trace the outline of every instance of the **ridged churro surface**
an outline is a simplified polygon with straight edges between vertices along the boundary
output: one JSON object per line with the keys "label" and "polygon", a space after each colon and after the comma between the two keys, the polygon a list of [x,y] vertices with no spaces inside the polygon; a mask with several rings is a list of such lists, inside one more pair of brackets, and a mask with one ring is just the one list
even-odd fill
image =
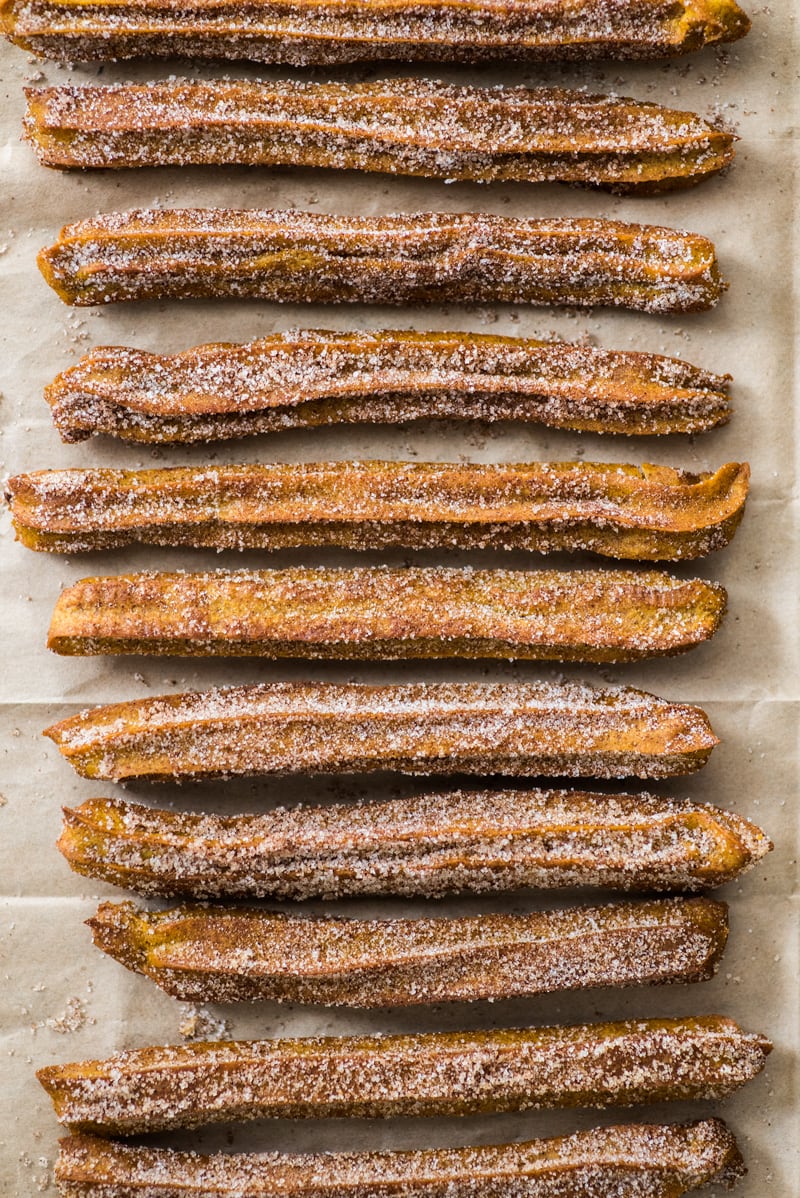
{"label": "ridged churro surface", "polygon": [[160,696],[98,707],[68,718],[45,731],[81,776],[117,781],[304,773],[360,773],[386,769],[419,775],[463,773],[577,777],[665,777],[690,773],[704,765],[717,740],[702,709],[673,703],[631,688],[600,690],[577,684],[430,684],[373,686],[360,684],[272,683]]}
{"label": "ridged churro surface", "polygon": [[433,897],[462,892],[478,893],[522,888],[601,887],[628,890],[692,891],[727,883],[759,861],[773,847],[763,831],[737,814],[707,805],[647,795],[611,795],[578,791],[500,790],[441,793],[396,800],[282,808],[261,814],[224,816],[166,811],[114,799],[92,799],[64,812],[64,824],[58,846],[73,870],[149,896],[314,898],[329,899],[363,895]]}
{"label": "ridged churro surface", "polygon": [[43,56],[69,61],[146,57],[226,58],[298,65],[382,60],[470,62],[499,59],[661,58],[694,50],[708,44],[736,40],[749,32],[750,20],[734,0],[620,0],[519,0],[511,7],[496,0],[387,0],[343,0],[334,7],[322,0],[180,0],[97,0],[88,7],[77,0],[3,0],[0,15],[6,36],[25,49]]}
{"label": "ridged churro surface", "polygon": [[723,291],[713,244],[703,236],[667,228],[588,218],[522,219],[479,213],[421,213],[385,216],[343,216],[294,210],[142,209],[124,213],[106,213],[63,228],[56,243],[42,250],[37,261],[46,280],[67,304],[92,305],[114,301],[201,298],[257,298],[279,302],[403,304],[445,302],[499,302],[578,306],[610,305],[657,313],[686,312],[713,307]]}
{"label": "ridged churro surface", "polygon": [[83,579],[61,592],[50,622],[48,648],[64,655],[130,654],[330,659],[478,658],[607,662],[625,662],[683,652],[713,637],[723,619],[727,593],[719,584],[681,579],[657,571],[519,571],[429,567],[390,567],[320,568],[297,567],[288,569],[165,573],[151,572]]}
{"label": "ridged churro surface", "polygon": [[92,1198],[112,1187],[115,1198],[281,1198],[290,1193],[296,1198],[373,1198],[399,1190],[426,1198],[487,1198],[500,1190],[527,1198],[621,1198],[675,1198],[705,1183],[730,1186],[745,1170],[734,1137],[721,1120],[713,1119],[668,1125],[622,1125],[583,1131],[564,1137],[520,1143],[415,1151],[298,1155],[202,1154],[121,1144],[89,1136],[63,1138],[54,1173],[62,1198]]}
{"label": "ridged churro surface", "polygon": [[216,1123],[268,1118],[434,1116],[503,1112],[552,1107],[600,1107],[647,1102],[725,1098],[761,1071],[772,1045],[763,1036],[744,1032],[730,1019],[716,1016],[484,1031],[239,1042],[203,1042],[122,1052],[105,1060],[44,1067],[36,1074],[52,1100],[59,1121],[74,1130],[122,1136]]}
{"label": "ridged churro surface", "polygon": [[5,486],[17,536],[31,550],[70,552],[116,548],[135,543],[241,549],[331,545],[360,550],[391,547],[524,549],[541,552],[584,551],[622,559],[663,560],[692,559],[728,544],[743,514],[749,483],[748,464],[729,463],[712,473],[696,475],[645,463],[641,467],[587,462],[504,464],[345,461],[336,462],[170,468],[145,470],[95,469],[43,470],[10,478]]}
{"label": "ridged churro surface", "polygon": [[45,165],[63,168],[125,168],[178,165],[293,165],[374,171],[472,181],[556,181],[600,186],[619,191],[651,192],[693,184],[723,169],[733,160],[733,135],[709,125],[696,114],[634,100],[552,88],[456,86],[410,78],[361,83],[210,81],[175,81],[109,86],[68,86],[27,89],[25,132]]}
{"label": "ridged churro surface", "polygon": [[731,380],[672,358],[637,352],[606,351],[591,347],[473,333],[395,331],[341,333],[314,329],[289,331],[245,344],[208,344],[166,357],[126,347],[98,347],[56,377],[44,394],[63,440],[77,442],[100,432],[140,442],[194,442],[340,423],[393,423],[420,418],[518,420],[574,430],[634,435],[701,432],[726,422],[729,415],[727,388]]}
{"label": "ridged churro surface", "polygon": [[363,1008],[407,1006],[454,1001],[496,1000],[578,989],[703,981],[717,970],[728,934],[727,906],[704,897],[611,904],[519,915],[487,914],[466,918],[374,919],[311,917],[240,908],[197,906],[150,912],[131,903],[103,903],[89,923],[96,946],[178,999],[200,1003],[262,1000]]}

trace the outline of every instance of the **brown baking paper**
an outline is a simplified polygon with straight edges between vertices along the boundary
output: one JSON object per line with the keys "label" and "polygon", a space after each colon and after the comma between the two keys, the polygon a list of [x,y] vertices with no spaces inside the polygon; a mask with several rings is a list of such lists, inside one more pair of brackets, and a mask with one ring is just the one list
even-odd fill
{"label": "brown baking paper", "polygon": [[[59,588],[83,575],[150,567],[374,561],[531,564],[524,555],[286,553],[245,555],[139,550],[72,558],[37,556],[15,544],[7,515],[2,516],[3,646],[0,682],[3,734],[0,827],[3,899],[0,1193],[22,1195],[54,1191],[52,1171],[59,1128],[33,1073],[36,1067],[189,1036],[264,1036],[376,1030],[443,1029],[665,1014],[722,1012],[772,1036],[776,1046],[765,1073],[727,1103],[682,1105],[623,1112],[532,1113],[460,1120],[284,1122],[175,1137],[171,1142],[209,1147],[297,1150],[452,1145],[531,1137],[625,1119],[668,1120],[711,1113],[724,1115],[738,1135],[751,1172],[735,1192],[743,1198],[794,1198],[798,1191],[797,1055],[797,713],[798,709],[797,486],[794,329],[796,258],[792,221],[797,112],[797,35],[787,0],[770,10],[755,10],[753,31],[744,42],[663,64],[433,70],[432,77],[475,82],[557,83],[625,94],[699,111],[733,126],[741,137],[734,169],[726,176],[674,196],[625,200],[556,186],[482,186],[307,170],[199,169],[65,175],[43,169],[19,138],[24,83],[222,74],[187,63],[68,70],[3,46],[0,374],[3,475],[44,467],[375,457],[489,461],[574,458],[671,464],[701,471],[735,458],[753,463],[753,489],[744,523],[729,550],[681,571],[722,580],[730,592],[730,613],[715,641],[682,658],[627,667],[586,669],[488,664],[391,665],[195,662],[148,659],[58,659],[44,649],[47,624]],[[660,789],[729,806],[764,825],[776,850],[723,895],[731,902],[732,933],[719,976],[701,985],[404,1011],[358,1013],[276,1006],[188,1008],[94,950],[83,922],[100,898],[123,894],[72,874],[54,848],[62,805],[115,790],[78,780],[40,731],[54,720],[94,703],[242,680],[307,677],[364,680],[585,677],[596,682],[630,682],[707,708],[722,743],[702,773]],[[537,427],[442,424],[330,429],[192,449],[150,450],[101,441],[61,445],[42,399],[42,386],[94,344],[128,344],[168,353],[207,340],[240,340],[300,325],[334,328],[447,328],[587,340],[608,347],[665,352],[735,376],[733,420],[702,438],[624,439],[551,432]],[[512,215],[601,215],[681,226],[713,237],[731,290],[712,313],[672,318],[615,312],[569,312],[517,307],[394,309],[297,307],[252,303],[166,303],[69,310],[43,284],[34,257],[64,223],[102,211],[151,204],[296,207],[357,213],[477,209]],[[190,809],[257,812],[279,802],[419,792],[426,784],[389,778],[368,781],[303,779],[128,792],[132,798]],[[325,908],[345,912],[524,910],[559,902],[520,895],[442,903],[349,902]],[[304,73],[304,77],[347,77],[345,72]],[[233,65],[228,75],[256,75]]]}

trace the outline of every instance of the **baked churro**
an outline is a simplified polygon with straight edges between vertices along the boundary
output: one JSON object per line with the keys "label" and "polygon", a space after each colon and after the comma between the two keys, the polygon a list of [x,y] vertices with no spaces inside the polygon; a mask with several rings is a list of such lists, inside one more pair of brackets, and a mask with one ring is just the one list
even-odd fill
{"label": "baked churro", "polygon": [[70,61],[150,57],[233,59],[301,65],[389,60],[470,62],[515,59],[664,58],[745,36],[751,23],[735,0],[570,0],[569,4],[547,0],[519,0],[513,7],[493,0],[475,0],[467,6],[458,0],[389,0],[341,0],[335,6],[320,0],[150,0],[144,6],[131,0],[97,0],[88,6],[76,0],[1,0],[0,21],[7,37],[23,48],[41,56]]}
{"label": "baked churro", "polygon": [[65,812],[58,847],[74,871],[149,896],[281,898],[295,900],[373,896],[440,897],[445,894],[596,886],[626,891],[692,891],[728,883],[759,861],[773,847],[762,830],[738,814],[702,804],[642,794],[609,794],[558,790],[497,790],[493,791],[436,793],[403,799],[275,809],[262,814],[225,816],[166,811],[111,798],[89,800]]}
{"label": "baked churro", "polygon": [[62,591],[51,618],[47,647],[63,655],[127,654],[369,660],[469,658],[606,662],[625,662],[685,652],[711,638],[720,626],[726,606],[726,592],[718,583],[678,579],[664,572],[619,570],[537,571],[385,566],[332,569],[327,567],[176,573],[149,572],[83,579]]}
{"label": "baked churro", "polygon": [[280,302],[403,304],[454,302],[498,302],[577,306],[611,305],[656,313],[686,312],[714,307],[723,290],[713,244],[703,236],[661,227],[585,218],[521,219],[485,214],[420,213],[384,216],[346,216],[290,210],[142,209],[124,213],[106,213],[63,228],[56,243],[42,250],[37,261],[46,280],[66,303],[83,306],[115,301],[202,298],[255,298]]}
{"label": "baked churro", "polygon": [[197,906],[150,912],[129,903],[102,903],[89,923],[96,946],[131,970],[144,975],[173,997],[190,1002],[272,1001],[362,1008],[408,1006],[453,1001],[497,1000],[579,989],[703,981],[716,973],[728,934],[727,906],[704,897],[610,904],[520,915],[490,914],[462,918],[362,919],[302,916],[240,908]]}
{"label": "baked churro", "polygon": [[472,333],[393,331],[340,333],[321,330],[294,330],[244,344],[208,344],[165,357],[126,347],[98,347],[56,377],[44,394],[63,440],[78,441],[103,433],[145,443],[196,442],[325,425],[360,422],[393,423],[419,418],[440,419],[517,420],[572,430],[633,435],[702,432],[728,421],[728,376],[715,375],[674,358],[636,352],[607,351],[585,346]]}
{"label": "baked churro", "polygon": [[505,464],[424,463],[381,461],[336,462],[171,468],[142,470],[96,469],[43,470],[10,478],[5,487],[18,539],[30,549],[66,553],[122,547],[134,543],[233,549],[335,546],[358,551],[391,547],[454,549],[521,549],[540,552],[583,551],[620,559],[689,560],[727,545],[742,518],[750,476],[747,464],[729,463],[712,473],[697,475],[655,465],[630,466],[586,462]]}
{"label": "baked churro", "polygon": [[736,1091],[762,1069],[772,1044],[761,1035],[744,1032],[728,1017],[709,1016],[468,1032],[361,1036],[229,1042],[200,1042],[122,1052],[107,1059],[45,1067],[36,1074],[52,1101],[59,1121],[72,1130],[119,1136],[262,1118],[456,1116],[556,1107],[601,1107],[681,1100],[720,1099]]}
{"label": "baked churro", "polygon": [[668,1125],[621,1125],[578,1132],[568,1136],[511,1144],[410,1151],[308,1154],[217,1154],[204,1157],[196,1153],[128,1145],[88,1136],[73,1136],[62,1140],[54,1174],[62,1198],[93,1198],[105,1192],[119,1198],[281,1198],[372,1198],[397,1191],[425,1198],[487,1198],[501,1191],[529,1198],[619,1198],[622,1193],[648,1198],[674,1198],[708,1183],[730,1187],[745,1171],[734,1137],[721,1120],[710,1120]]}
{"label": "baked churro", "polygon": [[733,135],[706,123],[696,114],[629,99],[551,88],[457,86],[411,77],[363,83],[212,81],[175,81],[107,86],[67,86],[25,89],[29,107],[23,127],[44,165],[62,168],[126,168],[179,165],[289,165],[377,171],[450,180],[564,182],[646,193],[690,185],[720,171],[733,160]]}
{"label": "baked churro", "polygon": [[80,776],[114,781],[199,779],[239,775],[338,773],[349,774],[387,770],[419,775],[456,774],[622,778],[631,776],[655,778],[688,774],[702,767],[718,742],[702,709],[673,703],[631,688],[599,690],[580,684],[480,684],[342,685],[311,682],[262,684],[166,695],[97,707],[64,720],[45,731]]}

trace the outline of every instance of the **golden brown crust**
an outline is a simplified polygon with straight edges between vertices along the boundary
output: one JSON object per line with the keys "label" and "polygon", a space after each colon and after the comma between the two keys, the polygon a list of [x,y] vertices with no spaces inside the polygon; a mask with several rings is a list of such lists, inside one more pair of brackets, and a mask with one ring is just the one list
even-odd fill
{"label": "golden brown crust", "polygon": [[27,88],[28,109],[23,127],[44,165],[62,168],[126,168],[179,165],[287,165],[354,169],[472,181],[561,181],[645,193],[691,185],[725,168],[733,159],[733,135],[709,125],[697,115],[620,97],[597,96],[556,88],[455,86],[423,79],[409,78],[360,83],[213,81],[175,81],[107,86]]}
{"label": "golden brown crust", "polygon": [[245,344],[209,344],[167,356],[121,347],[98,347],[56,378],[44,394],[63,440],[78,441],[101,432],[145,443],[193,442],[341,423],[395,423],[420,417],[524,421],[573,430],[634,435],[702,432],[728,421],[727,376],[715,375],[679,360],[662,356],[483,334],[386,330],[345,333],[311,329],[278,334]]}
{"label": "golden brown crust", "polygon": [[713,1119],[668,1125],[622,1125],[576,1132],[570,1136],[512,1144],[397,1152],[245,1155],[219,1154],[211,1156],[125,1145],[85,1135],[62,1139],[54,1175],[63,1198],[190,1198],[341,1198],[382,1198],[401,1189],[420,1198],[487,1198],[501,1190],[527,1198],[605,1198],[618,1198],[622,1192],[638,1198],[675,1198],[703,1184],[730,1185],[745,1171],[734,1137],[721,1120]]}
{"label": "golden brown crust", "polygon": [[519,888],[600,887],[628,890],[691,891],[727,883],[759,861],[773,847],[762,830],[735,813],[704,805],[647,795],[611,795],[581,791],[503,790],[431,794],[396,800],[282,808],[258,815],[223,816],[159,810],[115,799],[92,799],[64,812],[64,824],[58,846],[74,871],[150,896],[283,898],[297,900],[383,895],[434,897],[455,893],[514,890]]}
{"label": "golden brown crust", "polygon": [[367,660],[471,658],[607,662],[626,662],[684,652],[711,638],[720,626],[726,606],[726,592],[718,583],[678,579],[659,571],[524,571],[403,567],[293,568],[278,570],[151,573],[85,578],[62,591],[51,618],[47,647],[63,655],[129,654]]}
{"label": "golden brown crust", "polygon": [[257,298],[279,302],[375,303],[502,302],[578,306],[610,305],[658,313],[699,311],[715,305],[723,291],[713,244],[702,236],[666,228],[595,219],[519,219],[480,213],[421,213],[385,216],[342,216],[293,210],[143,209],[125,213],[106,213],[63,228],[56,243],[42,250],[37,261],[46,280],[66,303],[83,306],[116,301],[197,298]]}
{"label": "golden brown crust", "polygon": [[105,469],[43,470],[10,478],[5,487],[18,539],[32,550],[71,552],[115,548],[136,543],[242,549],[329,545],[362,550],[391,547],[524,549],[538,552],[583,551],[621,559],[687,560],[722,547],[730,541],[742,517],[749,486],[748,464],[729,463],[710,474],[694,475],[664,467],[577,462],[509,464],[346,462],[170,468],[134,471]]}
{"label": "golden brown crust", "polygon": [[715,974],[728,936],[727,906],[704,897],[610,904],[520,915],[490,914],[462,918],[368,919],[302,916],[243,908],[192,906],[149,912],[129,902],[102,904],[89,922],[95,945],[131,970],[143,974],[173,997],[191,1002],[271,1001],[365,1008],[400,1007],[455,1001],[497,1000],[570,990],[703,981]]}
{"label": "golden brown crust", "polygon": [[731,1019],[714,1016],[486,1031],[237,1042],[202,1042],[119,1053],[106,1060],[48,1066],[36,1074],[52,1101],[59,1121],[72,1130],[119,1136],[259,1118],[435,1116],[501,1112],[553,1107],[601,1107],[646,1102],[722,1098],[741,1087],[761,1070],[772,1045],[763,1036],[743,1032]]}
{"label": "golden brown crust", "polygon": [[412,774],[465,774],[568,777],[666,777],[691,773],[703,766],[718,741],[702,709],[671,703],[630,687],[604,691],[577,684],[429,684],[372,686],[360,684],[272,683],[162,696],[98,707],[64,720],[44,731],[81,776],[118,781],[303,773],[355,773],[391,770]]}
{"label": "golden brown crust", "polygon": [[512,7],[494,0],[391,0],[379,4],[369,0],[343,0],[333,9],[322,0],[254,0],[242,6],[227,0],[100,0],[87,7],[74,0],[1,0],[0,20],[7,36],[18,45],[40,55],[68,61],[146,57],[227,58],[298,65],[383,60],[418,61],[467,61],[525,59],[661,58],[694,50],[711,43],[734,40],[747,34],[751,22],[734,0],[582,0],[554,6],[549,0],[521,0]]}

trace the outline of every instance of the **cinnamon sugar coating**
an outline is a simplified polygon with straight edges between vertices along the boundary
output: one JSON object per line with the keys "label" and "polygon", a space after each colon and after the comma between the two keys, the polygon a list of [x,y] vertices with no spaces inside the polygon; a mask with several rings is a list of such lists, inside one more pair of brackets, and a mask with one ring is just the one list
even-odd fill
{"label": "cinnamon sugar coating", "polygon": [[727,597],[720,584],[675,578],[662,572],[621,570],[535,571],[430,567],[292,568],[287,569],[164,573],[153,572],[86,578],[62,590],[51,618],[48,648],[63,655],[129,654],[368,660],[470,658],[607,662],[625,662],[685,652],[714,636],[723,618]]}
{"label": "cinnamon sugar coating", "polygon": [[55,1174],[61,1198],[94,1198],[110,1192],[117,1198],[283,1198],[376,1198],[398,1191],[424,1198],[487,1198],[501,1191],[516,1198],[620,1198],[675,1198],[706,1183],[731,1186],[745,1171],[734,1137],[720,1119],[708,1120],[668,1125],[623,1125],[578,1132],[568,1136],[520,1143],[416,1151],[307,1154],[216,1154],[212,1156],[127,1145],[83,1135],[62,1139]]}
{"label": "cinnamon sugar coating", "polygon": [[173,997],[190,1002],[272,1001],[364,1008],[406,1006],[455,1001],[496,1000],[578,989],[702,981],[715,974],[728,936],[727,906],[704,897],[611,904],[518,915],[488,914],[465,918],[365,919],[302,916],[244,908],[188,906],[153,913],[129,903],[102,903],[89,923],[96,946],[131,970],[143,974]]}
{"label": "cinnamon sugar coating", "polygon": [[600,887],[629,891],[692,891],[730,882],[773,848],[765,832],[737,814],[707,805],[643,794],[628,795],[556,790],[498,790],[433,794],[397,800],[279,808],[263,814],[223,816],[158,810],[116,799],[90,799],[74,809],[66,808],[58,847],[74,871],[148,896],[221,897],[268,897],[297,900],[386,895],[424,897],[533,888]]}
{"label": "cinnamon sugar coating", "polygon": [[0,23],[9,39],[36,54],[67,61],[148,57],[224,58],[297,65],[387,60],[475,62],[485,60],[526,59],[662,58],[698,49],[706,44],[736,40],[749,32],[750,20],[734,0],[570,0],[517,0],[511,5],[493,0],[387,0],[342,0],[333,7],[322,0],[151,0],[98,0],[88,6],[76,0],[1,0]]}
{"label": "cinnamon sugar coating", "polygon": [[262,684],[166,695],[97,707],[61,721],[44,731],[81,776],[115,781],[164,780],[303,773],[360,773],[386,769],[412,774],[500,774],[527,776],[624,778],[631,776],[653,778],[683,775],[701,768],[718,742],[702,709],[673,703],[631,688],[599,690],[580,684],[481,684],[341,685],[311,682]]}
{"label": "cinnamon sugar coating", "polygon": [[68,86],[26,89],[28,108],[23,130],[45,165],[62,168],[124,168],[179,165],[288,165],[376,171],[449,180],[567,182],[645,193],[691,185],[725,168],[733,159],[733,136],[689,112],[672,110],[655,104],[556,88],[458,86],[409,77],[362,83],[211,81],[174,81],[108,86]]}
{"label": "cinnamon sugar coating", "polygon": [[484,334],[387,330],[345,333],[310,329],[280,333],[245,344],[209,344],[166,357],[126,347],[99,347],[57,377],[44,394],[63,440],[78,441],[101,432],[139,442],[195,442],[324,425],[359,422],[391,423],[420,418],[517,420],[573,430],[633,435],[701,432],[728,421],[727,389],[730,379],[663,356]]}
{"label": "cinnamon sugar coating", "polygon": [[124,213],[106,213],[63,228],[56,243],[41,250],[37,261],[46,280],[66,303],[81,306],[117,301],[201,298],[254,298],[282,302],[403,304],[449,302],[498,302],[577,306],[609,305],[657,313],[701,311],[715,305],[723,291],[713,243],[699,235],[661,227],[585,218],[521,219],[478,213],[421,213],[385,216],[345,216],[293,210],[142,209]]}
{"label": "cinnamon sugar coating", "polygon": [[575,550],[623,559],[690,560],[729,543],[742,517],[749,486],[748,464],[729,463],[712,473],[696,475],[645,463],[640,467],[586,462],[493,464],[348,461],[339,462],[170,468],[145,470],[97,469],[43,470],[10,478],[5,487],[18,539],[32,550],[72,552],[116,548],[135,543],[242,549],[332,545],[361,550],[391,547],[525,549],[542,553]]}
{"label": "cinnamon sugar coating", "polygon": [[58,1119],[72,1130],[120,1136],[260,1118],[455,1116],[555,1107],[601,1107],[665,1101],[723,1098],[737,1090],[761,1070],[772,1045],[763,1036],[742,1031],[733,1021],[721,1015],[485,1031],[226,1042],[202,1042],[121,1052],[105,1060],[47,1066],[36,1074],[53,1102]]}

